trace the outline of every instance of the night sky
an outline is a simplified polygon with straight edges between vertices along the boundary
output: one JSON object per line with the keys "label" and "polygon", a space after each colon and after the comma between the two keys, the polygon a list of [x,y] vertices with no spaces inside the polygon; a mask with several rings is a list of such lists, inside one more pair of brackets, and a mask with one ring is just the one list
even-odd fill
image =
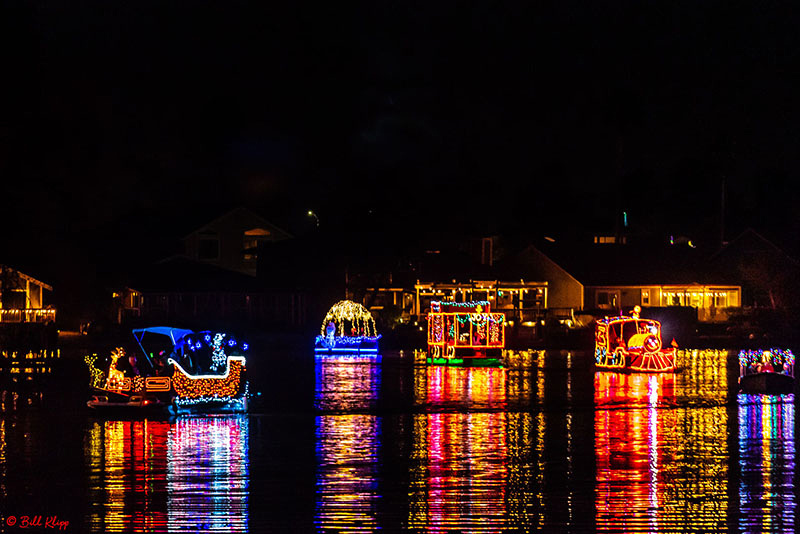
{"label": "night sky", "polygon": [[237,205],[248,205],[297,235],[312,229],[306,211],[315,209],[323,224],[354,224],[371,211],[375,224],[417,232],[436,219],[435,228],[468,232],[563,235],[585,229],[611,230],[624,209],[636,230],[658,236],[681,233],[707,243],[718,239],[722,182],[727,192],[726,228],[731,235],[751,224],[790,250],[797,250],[798,150],[800,115],[797,96],[798,18],[790,2],[556,2],[552,3],[375,2],[358,5],[257,2],[56,2],[5,2],[0,20],[4,42],[4,111],[0,126],[0,171],[3,177],[3,263],[44,266],[77,256],[73,267],[102,269],[96,259],[140,251],[160,236],[181,234]]}

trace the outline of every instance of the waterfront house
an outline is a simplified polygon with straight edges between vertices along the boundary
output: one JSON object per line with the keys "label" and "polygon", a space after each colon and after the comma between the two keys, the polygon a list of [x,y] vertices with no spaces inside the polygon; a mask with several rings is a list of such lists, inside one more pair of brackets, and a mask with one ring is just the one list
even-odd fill
{"label": "waterfront house", "polygon": [[258,255],[263,244],[286,240],[292,237],[289,233],[271,223],[247,208],[238,207],[195,229],[182,238],[183,253],[188,259],[253,276],[257,275]]}
{"label": "waterfront house", "polygon": [[614,242],[596,242],[587,246],[547,247],[547,258],[563,268],[582,287],[580,302],[575,303],[574,295],[568,302],[577,304],[578,309],[608,313],[627,311],[638,305],[644,308],[671,307],[690,307],[696,309],[698,320],[704,322],[720,322],[728,319],[730,309],[742,307],[741,286],[736,277],[727,272],[714,269],[705,252],[692,247],[663,244],[637,244]]}
{"label": "waterfront house", "polygon": [[56,318],[56,310],[47,302],[49,295],[53,290],[52,286],[18,270],[0,263],[0,323],[47,323],[54,322]]}
{"label": "waterfront house", "polygon": [[800,263],[773,242],[751,228],[748,228],[710,257],[708,266],[716,272],[725,273],[727,277],[740,281],[742,288],[741,305],[754,308],[781,308],[796,307],[800,293]]}
{"label": "waterfront house", "polygon": [[28,350],[42,348],[54,348],[57,341],[57,331],[55,326],[56,310],[49,302],[52,286],[14,268],[0,263],[0,350]]}
{"label": "waterfront house", "polygon": [[130,275],[128,281],[112,291],[117,322],[161,323],[192,325],[203,327],[213,324],[264,325],[299,325],[305,320],[305,307],[302,294],[279,287],[272,287],[257,277],[259,255],[270,249],[267,245],[289,241],[291,235],[250,210],[238,207],[198,227],[181,239],[178,253],[139,269]]}
{"label": "waterfront house", "polygon": [[295,326],[305,323],[305,306],[303,294],[292,291],[265,287],[259,279],[246,274],[182,257],[174,257],[152,265],[137,273],[128,285],[114,293],[118,322],[132,321],[153,324],[176,324],[200,327],[215,325],[252,326]]}

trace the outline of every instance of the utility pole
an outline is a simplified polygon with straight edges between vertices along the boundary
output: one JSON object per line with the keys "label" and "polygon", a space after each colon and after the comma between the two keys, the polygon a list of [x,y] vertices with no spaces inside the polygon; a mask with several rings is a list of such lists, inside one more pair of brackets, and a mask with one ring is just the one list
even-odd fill
{"label": "utility pole", "polygon": [[727,244],[725,240],[725,213],[726,193],[725,180],[723,176],[721,187],[721,198],[720,221],[720,242],[721,248]]}

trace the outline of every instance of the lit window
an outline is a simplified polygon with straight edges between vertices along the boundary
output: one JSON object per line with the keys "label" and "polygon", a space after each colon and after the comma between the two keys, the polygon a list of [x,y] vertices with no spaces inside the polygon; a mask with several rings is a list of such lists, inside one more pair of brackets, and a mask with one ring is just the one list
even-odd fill
{"label": "lit window", "polygon": [[257,257],[257,251],[259,244],[265,242],[271,234],[269,230],[262,228],[255,228],[244,232],[243,247],[245,251],[244,256],[244,260],[255,260]]}
{"label": "lit window", "polygon": [[[594,243],[599,244],[614,244],[618,242],[616,236],[594,236]],[[623,237],[618,241],[621,243],[625,243],[625,238]]]}
{"label": "lit window", "polygon": [[644,306],[649,306],[650,304],[650,294],[649,289],[643,289],[641,295],[641,304]]}

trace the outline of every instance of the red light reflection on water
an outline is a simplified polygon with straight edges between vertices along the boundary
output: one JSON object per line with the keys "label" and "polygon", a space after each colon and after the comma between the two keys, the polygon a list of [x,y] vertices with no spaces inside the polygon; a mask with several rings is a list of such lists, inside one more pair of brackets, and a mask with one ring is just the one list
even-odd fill
{"label": "red light reflection on water", "polygon": [[109,421],[95,423],[89,430],[86,448],[89,469],[90,511],[87,519],[90,530],[104,532],[197,531],[213,530],[246,531],[248,484],[247,418],[239,416],[180,418],[175,422],[139,420]]}
{"label": "red light reflection on water", "polygon": [[165,530],[169,524],[165,502],[156,498],[165,496],[166,488],[166,453],[169,430],[168,422],[145,421],[107,421],[94,424],[90,430],[88,447],[90,476],[90,499],[93,507],[88,520],[93,531],[119,532],[146,532],[154,530]]}
{"label": "red light reflection on water", "polygon": [[507,370],[502,368],[480,367],[471,368],[465,367],[431,366],[418,369],[417,383],[415,389],[415,403],[436,407],[505,408],[507,399],[506,376]]}
{"label": "red light reflection on water", "polygon": [[[414,416],[414,442],[412,458],[409,526],[432,532],[457,529],[470,532],[493,531],[509,525],[508,506],[523,510],[526,506],[515,506],[522,497],[508,488],[508,480],[516,477],[509,472],[509,449],[522,450],[507,428],[521,428],[520,418],[530,418],[530,414],[512,414],[492,411],[418,414]],[[469,368],[429,367],[420,370],[415,389],[417,404],[440,408],[468,404],[488,407],[503,406],[505,402],[505,370],[494,368]],[[530,421],[525,428],[530,429]]]}
{"label": "red light reflection on water", "polygon": [[657,410],[659,404],[674,397],[674,376],[670,374],[627,374],[598,371],[595,375],[595,441],[597,480],[596,525],[598,530],[657,530],[657,510],[665,504],[664,485],[659,473],[664,461],[660,456],[662,436],[674,430],[675,416],[669,410]]}

